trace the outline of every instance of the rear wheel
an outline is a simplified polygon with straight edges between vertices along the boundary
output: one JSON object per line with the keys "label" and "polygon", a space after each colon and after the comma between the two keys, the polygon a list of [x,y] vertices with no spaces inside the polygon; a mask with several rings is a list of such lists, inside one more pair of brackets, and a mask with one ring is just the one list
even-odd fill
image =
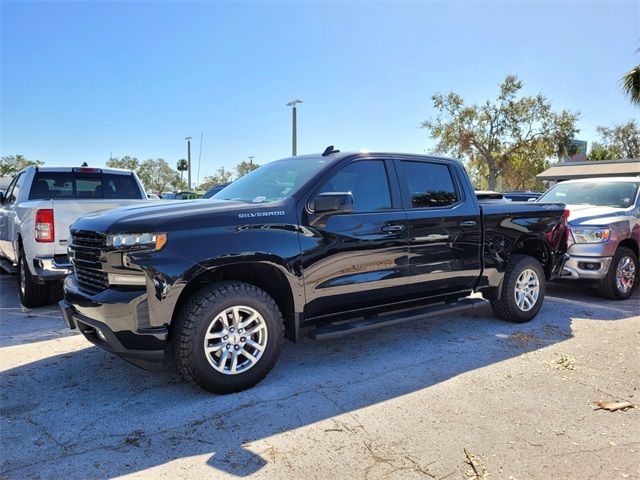
{"label": "rear wheel", "polygon": [[619,247],[616,251],[606,276],[599,281],[598,288],[600,295],[606,298],[617,300],[623,300],[628,298],[632,295],[634,288],[637,284],[638,276],[638,258],[633,250],[626,247]]}
{"label": "rear wheel", "polygon": [[40,284],[36,282],[28,267],[24,251],[20,250],[18,258],[18,264],[17,268],[18,278],[19,295],[22,305],[28,308],[33,308],[42,306],[47,304],[49,297],[49,286],[46,284]]}
{"label": "rear wheel", "polygon": [[275,301],[264,291],[252,285],[239,282],[221,282],[210,285],[199,291],[185,304],[176,318],[175,333],[173,337],[175,362],[179,373],[186,379],[213,393],[230,393],[250,388],[262,380],[274,366],[279,354],[284,331],[282,315]]}
{"label": "rear wheel", "polygon": [[516,323],[523,323],[532,320],[538,313],[543,303],[546,288],[544,272],[540,263],[533,257],[514,253],[510,258],[502,283],[500,298],[490,302],[495,315],[504,320]]}

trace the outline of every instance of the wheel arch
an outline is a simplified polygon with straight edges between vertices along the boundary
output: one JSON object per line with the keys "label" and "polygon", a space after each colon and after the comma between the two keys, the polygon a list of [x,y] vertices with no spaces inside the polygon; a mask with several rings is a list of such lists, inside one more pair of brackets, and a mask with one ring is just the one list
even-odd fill
{"label": "wheel arch", "polygon": [[237,281],[253,285],[263,290],[274,299],[284,317],[285,336],[296,342],[299,331],[299,320],[296,312],[293,288],[289,279],[280,267],[266,262],[241,262],[216,266],[203,271],[191,278],[181,291],[173,311],[172,322],[184,303],[196,292],[205,286],[214,282],[229,281]]}
{"label": "wheel arch", "polygon": [[[530,256],[539,261],[543,268],[547,280],[551,275],[553,267],[553,263],[551,260],[551,252],[547,241],[539,236],[535,235],[526,235],[521,237],[514,243],[513,247],[509,253],[509,257],[515,254],[521,254]],[[507,259],[507,264],[509,260]]]}
{"label": "wheel arch", "polygon": [[625,247],[630,249],[635,253],[636,257],[636,258],[640,258],[640,253],[638,243],[633,239],[631,238],[627,238],[623,240],[618,244],[618,248],[623,247]]}

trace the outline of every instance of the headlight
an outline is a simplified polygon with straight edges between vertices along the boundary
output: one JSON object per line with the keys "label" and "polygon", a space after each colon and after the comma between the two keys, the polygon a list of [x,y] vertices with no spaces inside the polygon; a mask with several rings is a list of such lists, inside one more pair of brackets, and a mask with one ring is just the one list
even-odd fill
{"label": "headlight", "polygon": [[608,241],[610,234],[610,229],[605,227],[593,227],[591,228],[571,228],[571,232],[576,243],[602,243]]}
{"label": "headlight", "polygon": [[167,233],[140,233],[138,234],[117,234],[109,235],[107,239],[107,245],[117,248],[140,248],[158,250],[162,249],[167,240]]}

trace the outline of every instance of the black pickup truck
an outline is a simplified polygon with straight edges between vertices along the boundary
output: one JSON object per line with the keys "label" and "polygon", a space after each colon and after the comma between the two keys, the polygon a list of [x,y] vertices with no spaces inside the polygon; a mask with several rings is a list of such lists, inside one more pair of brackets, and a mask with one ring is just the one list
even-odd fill
{"label": "black pickup truck", "polygon": [[[66,278],[61,309],[69,328],[78,328],[89,341],[146,369],[158,366],[170,356],[183,377],[212,392],[225,393],[249,388],[264,378],[275,364],[283,337],[296,341],[304,330],[317,340],[471,308],[488,300],[497,316],[511,322],[527,322],[536,316],[543,303],[546,282],[560,275],[565,257],[567,234],[565,205],[557,204],[478,203],[463,164],[453,159],[390,153],[341,153],[329,147],[323,154],[299,156],[268,163],[218,192],[212,199],[121,208],[85,217],[73,223],[69,252],[75,270]],[[467,298],[472,292],[481,292],[483,298]]]}

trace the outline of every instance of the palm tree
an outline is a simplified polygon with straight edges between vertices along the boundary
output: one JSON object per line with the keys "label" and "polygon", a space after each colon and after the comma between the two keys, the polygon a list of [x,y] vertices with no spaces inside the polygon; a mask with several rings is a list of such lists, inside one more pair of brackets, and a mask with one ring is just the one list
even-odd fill
{"label": "palm tree", "polygon": [[186,159],[180,159],[177,163],[176,169],[180,172],[180,177],[181,183],[183,180],[183,172],[184,172],[188,170],[188,163]]}
{"label": "palm tree", "polygon": [[[622,77],[621,81],[624,92],[629,96],[630,100],[633,104],[640,105],[640,65],[633,68]],[[640,52],[639,48],[636,52]]]}

